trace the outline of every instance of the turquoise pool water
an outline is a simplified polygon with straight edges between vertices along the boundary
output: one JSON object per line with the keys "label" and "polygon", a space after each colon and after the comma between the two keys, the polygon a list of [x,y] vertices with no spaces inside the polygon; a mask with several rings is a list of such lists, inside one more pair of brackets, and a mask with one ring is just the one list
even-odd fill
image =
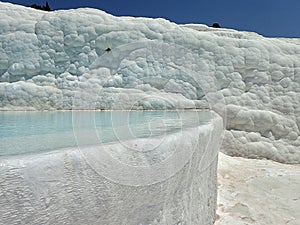
{"label": "turquoise pool water", "polygon": [[73,147],[86,145],[94,145],[115,142],[137,138],[144,138],[167,134],[178,131],[185,128],[199,126],[209,123],[211,119],[211,114],[207,111],[76,111],[56,112],[0,112],[0,157],[3,156],[29,153],[55,150],[63,148]]}

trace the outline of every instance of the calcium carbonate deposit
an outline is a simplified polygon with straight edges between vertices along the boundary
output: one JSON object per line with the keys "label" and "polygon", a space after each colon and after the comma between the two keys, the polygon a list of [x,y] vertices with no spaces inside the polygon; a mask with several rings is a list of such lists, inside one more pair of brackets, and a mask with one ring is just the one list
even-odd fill
{"label": "calcium carbonate deposit", "polygon": [[[119,108],[125,109],[196,108],[207,108],[206,95],[207,91],[203,92],[201,85],[207,82],[195,81],[192,70],[201,75],[213,78],[217,87],[216,93],[224,99],[227,115],[225,119],[227,128],[222,151],[231,155],[259,158],[266,158],[281,162],[292,163],[300,163],[300,139],[299,135],[300,117],[300,39],[265,38],[257,34],[226,29],[215,29],[202,25],[191,24],[187,25],[178,25],[162,19],[133,18],[129,17],[115,17],[96,9],[80,9],[64,11],[45,12],[0,2],[0,106],[2,110],[39,110],[70,109],[74,108],[74,99],[79,90],[95,90],[92,108],[103,109]],[[124,54],[121,62],[111,68],[124,46],[136,43],[145,43],[149,41],[155,41],[151,46],[151,54],[146,53],[127,60]],[[190,54],[172,48],[170,53],[163,45],[167,44],[190,50]],[[164,54],[174,55],[175,60],[167,61]],[[163,103],[157,96],[164,99]],[[104,67],[106,63],[110,69]],[[166,106],[166,100],[170,100]]]}
{"label": "calcium carbonate deposit", "polygon": [[[298,165],[281,166],[281,163],[300,164],[300,39],[266,38],[255,33],[213,28],[197,24],[178,25],[162,19],[115,17],[97,9],[81,9],[47,12],[0,2],[0,111],[49,110],[100,110],[165,110],[208,109],[220,115],[208,125],[178,132],[163,138],[167,144],[156,149],[159,153],[154,156],[149,153],[151,166],[126,169],[129,165],[120,163],[121,168],[112,163],[120,159],[130,162],[139,160],[135,156],[141,152],[124,154],[127,150],[122,142],[105,146],[78,150],[73,149],[13,157],[2,157],[0,161],[0,224],[115,224],[134,225],[146,224],[173,225],[211,225],[215,219],[217,186],[216,177],[217,155],[219,144],[223,141],[221,151],[229,155],[256,158],[246,160],[222,155],[219,170],[219,206],[216,224],[270,224],[274,223],[299,224],[297,216],[299,180],[295,171],[299,170]],[[178,162],[183,160],[185,150],[198,149],[191,156],[189,163],[180,165],[182,170],[176,170],[178,165],[161,165],[166,167],[152,169],[156,161],[175,148],[180,150],[173,161]],[[134,146],[151,147],[159,138],[146,142],[132,142]],[[256,210],[262,206],[266,214],[270,204],[273,211],[266,217]],[[222,120],[226,127],[224,140],[222,140]],[[271,159],[279,163],[267,163],[257,159]],[[80,116],[73,118],[73,125],[82,120]],[[114,154],[109,159],[105,153],[110,151]],[[261,200],[257,208],[255,197]],[[151,175],[150,184],[148,177],[140,174]],[[260,171],[255,171],[258,164]]]}

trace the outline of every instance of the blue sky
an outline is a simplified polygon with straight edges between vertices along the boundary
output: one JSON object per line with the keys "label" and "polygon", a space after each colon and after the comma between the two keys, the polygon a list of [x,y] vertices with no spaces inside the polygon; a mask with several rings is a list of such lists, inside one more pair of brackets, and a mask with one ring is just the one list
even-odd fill
{"label": "blue sky", "polygon": [[[150,17],[161,17],[177,23],[201,23],[211,25],[216,21],[223,27],[241,30],[254,31],[265,36],[274,37],[300,37],[300,0],[185,0],[181,1],[171,0],[152,0],[148,1],[138,0],[76,0],[72,1],[56,0],[47,0],[52,9],[63,9],[83,7],[89,7],[98,8],[114,15],[124,15]],[[44,5],[46,1],[36,0],[1,0],[3,1],[25,5],[37,4]]]}

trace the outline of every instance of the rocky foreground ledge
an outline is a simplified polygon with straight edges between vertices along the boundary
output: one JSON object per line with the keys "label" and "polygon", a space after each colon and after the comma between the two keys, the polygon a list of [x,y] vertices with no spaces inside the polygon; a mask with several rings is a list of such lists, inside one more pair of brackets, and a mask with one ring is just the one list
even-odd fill
{"label": "rocky foreground ledge", "polygon": [[[212,225],[215,219],[217,196],[217,162],[223,125],[221,117],[214,117],[211,123],[198,127],[185,129],[179,132],[160,137],[147,139],[136,139],[119,143],[73,149],[69,149],[29,155],[0,158],[0,224],[86,224],[125,225],[151,224],[155,225],[178,224],[195,224]],[[160,142],[151,152],[143,151],[157,142]],[[132,149],[134,146],[138,151]]]}

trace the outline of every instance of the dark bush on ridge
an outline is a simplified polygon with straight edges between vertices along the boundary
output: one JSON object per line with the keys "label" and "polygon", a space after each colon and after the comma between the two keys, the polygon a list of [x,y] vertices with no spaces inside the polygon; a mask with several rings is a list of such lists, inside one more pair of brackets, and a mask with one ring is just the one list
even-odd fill
{"label": "dark bush on ridge", "polygon": [[29,7],[40,10],[49,11],[51,11],[50,7],[48,3],[47,1],[45,6],[41,6],[36,4],[30,5]]}
{"label": "dark bush on ridge", "polygon": [[221,26],[217,23],[215,23],[211,26],[214,28],[221,28]]}

